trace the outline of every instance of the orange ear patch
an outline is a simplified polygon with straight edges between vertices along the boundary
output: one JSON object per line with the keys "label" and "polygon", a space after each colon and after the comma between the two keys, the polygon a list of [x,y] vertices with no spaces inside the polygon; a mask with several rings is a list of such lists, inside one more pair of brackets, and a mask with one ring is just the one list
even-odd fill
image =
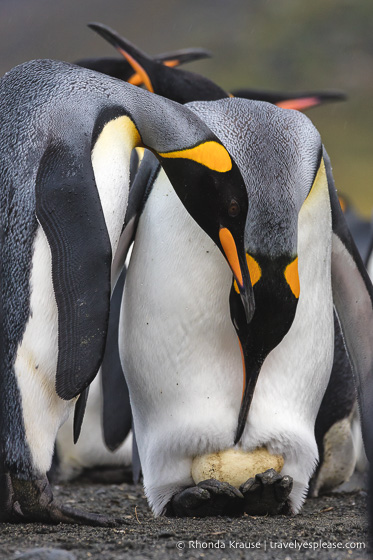
{"label": "orange ear patch", "polygon": [[[246,258],[252,286],[254,286],[260,279],[262,275],[262,272],[260,266],[257,262],[251,255],[247,254],[246,253]],[[240,293],[239,290],[238,286],[236,281],[234,281],[234,288],[237,293]]]}
{"label": "orange ear patch", "polygon": [[298,300],[300,293],[300,286],[298,270],[298,256],[286,267],[284,274],[285,278],[293,293]]}
{"label": "orange ear patch", "polygon": [[254,286],[259,280],[260,279],[262,274],[261,269],[259,265],[255,259],[250,255],[246,253],[246,257],[252,286]]}
{"label": "orange ear patch", "polygon": [[163,153],[159,153],[160,156],[164,158],[182,158],[189,159],[201,164],[214,171],[225,172],[232,170],[232,161],[226,149],[222,145],[215,141],[207,141],[195,147],[183,150]]}

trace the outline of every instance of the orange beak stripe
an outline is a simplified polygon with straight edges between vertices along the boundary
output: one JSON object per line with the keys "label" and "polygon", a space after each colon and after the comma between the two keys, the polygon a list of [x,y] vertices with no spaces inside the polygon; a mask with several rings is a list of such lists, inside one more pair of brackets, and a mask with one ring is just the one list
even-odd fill
{"label": "orange beak stripe", "polygon": [[[148,75],[140,64],[130,55],[122,49],[118,47],[117,49],[126,59],[132,67],[137,75],[140,77],[142,82],[145,86],[148,91],[155,93],[150,79]],[[138,85],[137,83],[133,85]]]}
{"label": "orange beak stripe", "polygon": [[298,256],[286,267],[284,274],[285,278],[293,293],[298,300],[300,293],[300,286],[298,270]]}
{"label": "orange beak stripe", "polygon": [[236,245],[233,237],[230,231],[226,228],[221,228],[219,232],[219,238],[223,249],[229,264],[236,279],[240,286],[243,287],[243,279],[238,257]]}
{"label": "orange beak stripe", "polygon": [[279,107],[286,109],[299,110],[303,110],[314,106],[320,103],[319,99],[316,97],[304,97],[306,98],[293,99],[280,101],[275,104]]}

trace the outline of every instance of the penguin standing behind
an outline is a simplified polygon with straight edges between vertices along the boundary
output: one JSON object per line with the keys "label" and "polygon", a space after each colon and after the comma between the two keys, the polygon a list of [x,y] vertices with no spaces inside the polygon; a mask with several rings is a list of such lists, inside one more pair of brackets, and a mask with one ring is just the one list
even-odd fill
{"label": "penguin standing behind", "polygon": [[[341,490],[349,490],[365,486],[365,473],[367,469],[367,461],[362,440],[360,422],[352,374],[351,365],[348,359],[337,317],[335,315],[335,338],[333,366],[329,383],[322,402],[315,426],[315,433],[319,451],[319,462],[310,484],[310,495],[315,497],[322,493],[337,489],[342,484]],[[349,229],[363,262],[366,262],[369,243],[369,221],[360,216],[345,197],[339,193],[338,198]]]}
{"label": "penguin standing behind", "polygon": [[[214,244],[195,226],[174,195],[164,174],[160,171],[140,219],[124,292],[120,333],[121,356],[129,387],[146,493],[155,514],[200,516],[245,511],[249,514],[299,512],[319,456],[313,428],[328,384],[333,361],[334,343],[333,304],[337,310],[355,374],[363,420],[369,417],[372,401],[372,287],[345,223],[334,187],[329,160],[316,130],[305,116],[267,104],[237,99],[225,99],[220,101],[191,103],[187,106],[202,118],[228,148],[244,177],[250,203],[245,231],[245,247],[256,306],[250,322],[246,322],[239,296],[239,284],[231,285],[231,276]],[[196,459],[238,448],[248,455],[262,447],[284,459],[280,474],[259,473],[236,489],[219,480],[198,482],[191,476]],[[368,449],[372,440],[366,423],[365,436]],[[233,327],[226,298],[229,293]],[[236,205],[230,211],[238,216],[240,208]],[[241,352],[244,359],[244,376],[242,380]]]}
{"label": "penguin standing behind", "polygon": [[[243,248],[244,227],[247,210],[247,193],[238,168],[215,135],[192,111],[177,104],[101,74],[61,62],[42,60],[26,63],[11,70],[0,80],[0,174],[2,187],[0,197],[1,265],[1,300],[0,443],[0,520],[12,522],[32,521],[82,523],[105,525],[113,523],[105,516],[83,512],[55,503],[46,475],[51,463],[56,433],[75,405],[75,437],[79,432],[88,387],[100,367],[105,346],[111,289],[119,272],[110,268],[122,230],[129,189],[129,163],[132,150],[137,144],[152,149],[163,164],[183,203],[220,248],[235,273],[240,286],[242,302],[249,318],[252,301],[251,286]],[[229,219],[228,212],[233,199],[239,203],[243,213],[238,220]],[[222,223],[232,237],[229,247],[224,247],[219,238]]]}

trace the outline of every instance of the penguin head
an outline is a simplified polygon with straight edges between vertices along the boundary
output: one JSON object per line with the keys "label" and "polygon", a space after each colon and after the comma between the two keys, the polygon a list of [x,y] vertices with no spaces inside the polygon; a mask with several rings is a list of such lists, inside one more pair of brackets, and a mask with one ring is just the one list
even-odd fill
{"label": "penguin head", "polygon": [[234,98],[210,103],[192,103],[187,106],[202,119],[224,144],[235,161],[244,181],[248,197],[248,208],[245,226],[244,247],[252,288],[255,309],[249,324],[245,319],[239,295],[240,287],[233,281],[230,299],[231,316],[243,350],[245,375],[244,394],[236,438],[237,442],[242,433],[258,375],[265,358],[281,341],[292,325],[301,291],[298,272],[298,214],[311,189],[320,165],[322,146],[320,136],[307,117],[298,112],[280,109],[271,104]]}
{"label": "penguin head", "polygon": [[184,206],[200,226],[212,239],[224,255],[233,273],[244,315],[245,323],[251,321],[254,310],[251,280],[245,254],[245,228],[248,209],[248,200],[246,187],[240,171],[237,165],[223,145],[212,139],[192,149],[179,152],[163,153],[157,154],[168,176]]}
{"label": "penguin head", "polygon": [[[211,57],[211,52],[206,49],[200,48],[186,48],[160,54],[150,57],[129,42],[122,38],[111,29],[99,23],[92,23],[88,26],[105,38],[111,37],[112,41],[121,55],[121,58],[113,57],[86,58],[75,61],[76,65],[103,73],[107,75],[127,82],[133,85],[142,86],[148,79],[145,71],[139,62],[137,68],[133,68],[136,64],[136,53],[140,56],[141,60],[146,59],[151,66],[153,61],[171,68],[190,62]],[[114,43],[114,38],[118,38],[119,44]],[[128,55],[125,48],[129,49]]]}
{"label": "penguin head", "polygon": [[[88,26],[95,31],[114,46],[125,58],[132,67],[134,73],[137,77],[135,81],[130,82],[136,85],[144,85],[147,90],[182,104],[196,100],[216,100],[228,97],[228,93],[210,80],[198,74],[182,70],[176,68],[178,60],[173,57],[165,61],[151,58],[131,43],[119,35],[113,30],[108,27],[98,23],[92,23]],[[180,57],[183,62],[191,59],[187,57]]]}

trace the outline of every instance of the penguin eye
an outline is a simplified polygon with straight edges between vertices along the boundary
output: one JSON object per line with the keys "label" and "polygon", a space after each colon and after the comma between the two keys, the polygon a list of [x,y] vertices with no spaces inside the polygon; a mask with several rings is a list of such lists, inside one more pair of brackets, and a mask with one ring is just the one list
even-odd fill
{"label": "penguin eye", "polygon": [[234,199],[232,199],[228,208],[228,215],[231,217],[236,217],[240,212],[240,207],[238,202]]}

